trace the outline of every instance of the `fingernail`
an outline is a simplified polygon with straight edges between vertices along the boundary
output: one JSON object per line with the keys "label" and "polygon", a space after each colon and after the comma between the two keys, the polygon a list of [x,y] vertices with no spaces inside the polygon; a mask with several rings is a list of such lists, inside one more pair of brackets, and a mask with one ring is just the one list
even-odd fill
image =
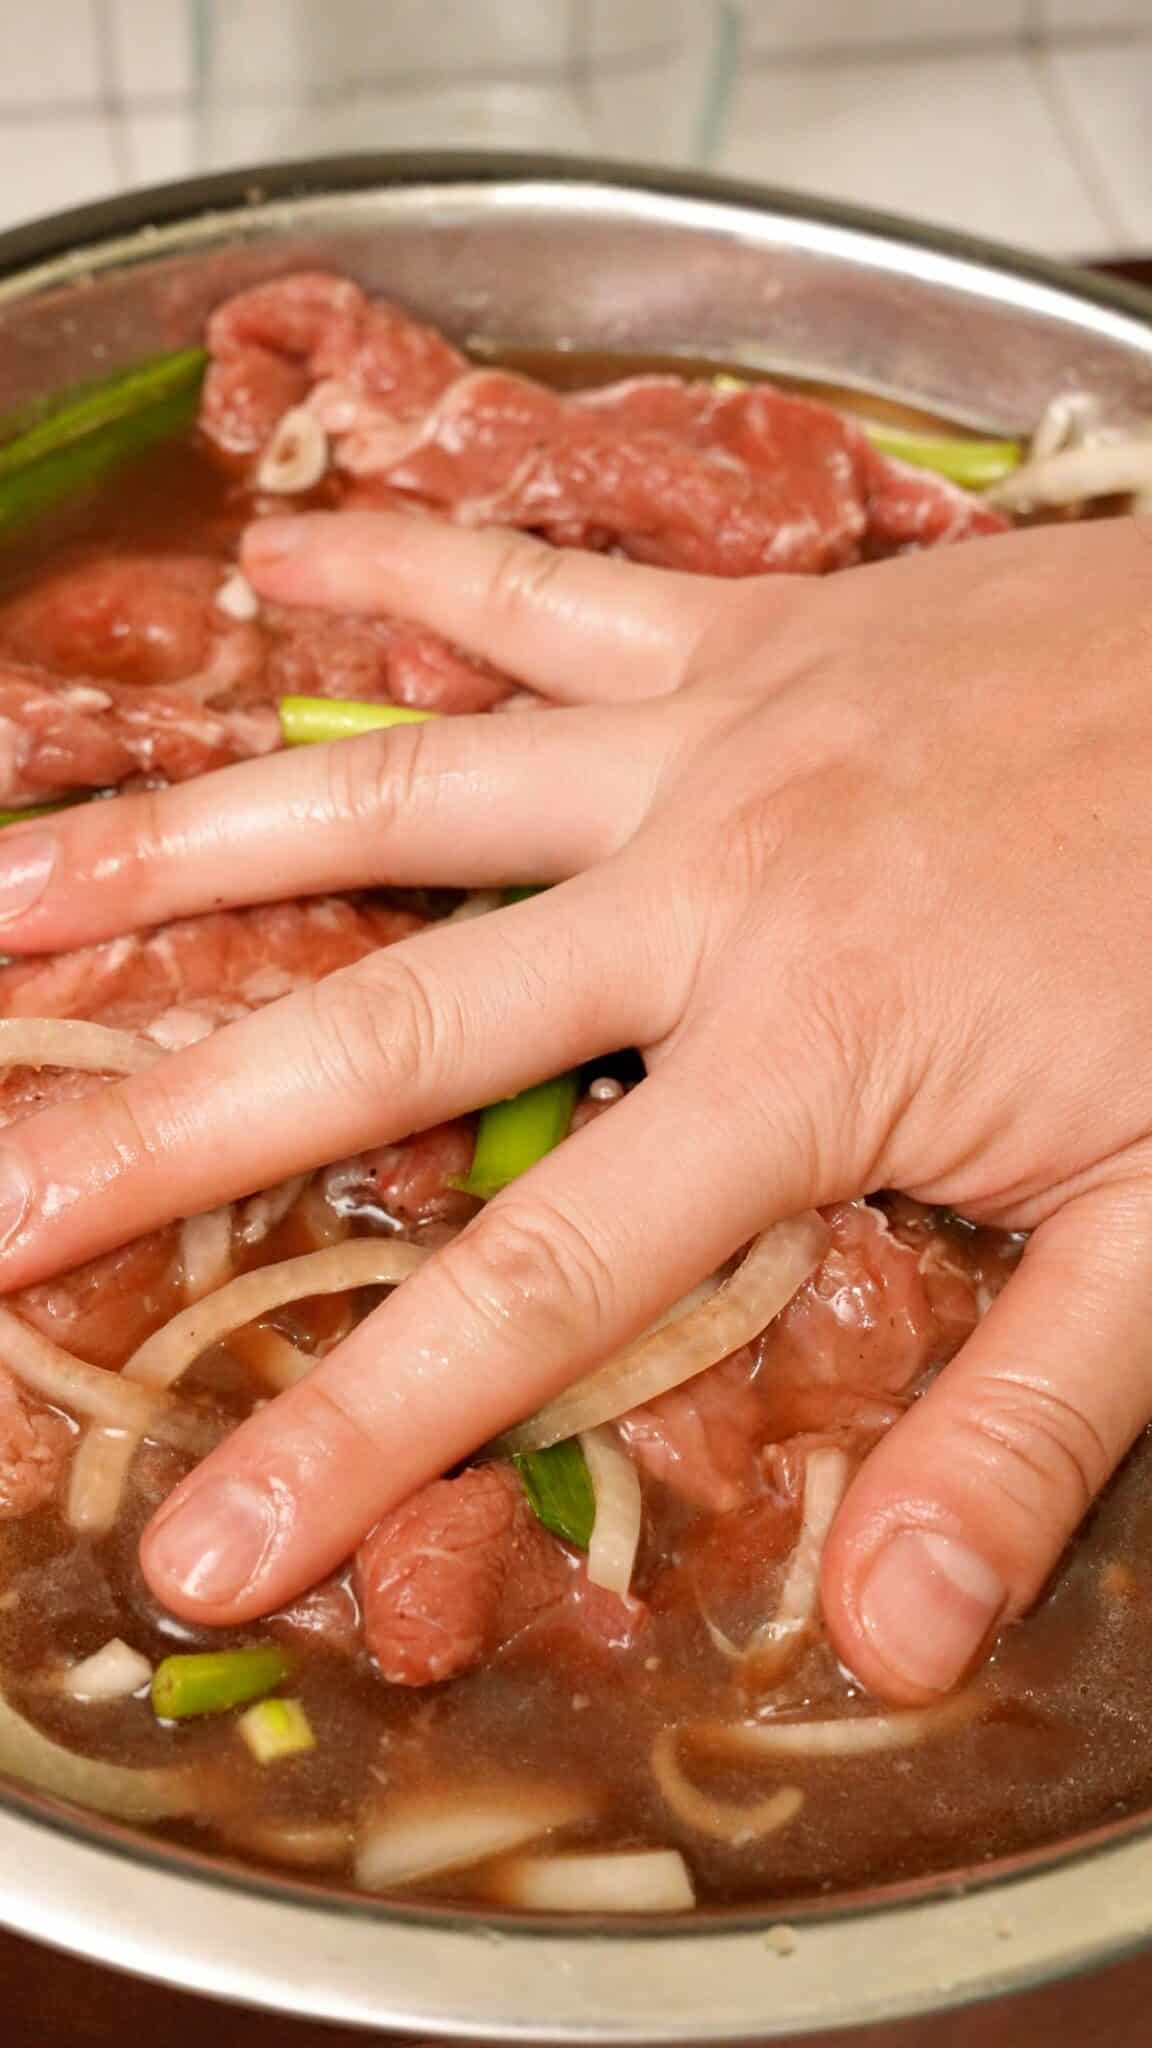
{"label": "fingernail", "polygon": [[179,1589],[189,1601],[205,1605],[231,1602],[260,1575],[276,1540],[277,1522],[274,1499],[265,1489],[237,1480],[205,1480],[156,1521],[146,1542],[149,1576],[162,1576],[169,1586]]}
{"label": "fingernail", "polygon": [[31,1189],[23,1169],[7,1150],[0,1150],[0,1252],[4,1251],[19,1232],[30,1205]]}
{"label": "fingernail", "polygon": [[0,924],[16,919],[32,907],[43,894],[56,863],[57,853],[57,836],[49,830],[17,829],[6,836],[0,854]]}
{"label": "fingernail", "polygon": [[955,1684],[974,1661],[1007,1603],[1007,1589],[996,1571],[974,1551],[948,1536],[921,1530],[904,1530],[892,1537],[881,1551],[864,1583],[859,1604],[860,1620],[880,1660],[903,1682],[922,1691],[945,1692]]}
{"label": "fingernail", "polygon": [[243,559],[249,563],[268,563],[300,551],[313,528],[308,519],[291,517],[256,520],[247,530],[243,545]]}

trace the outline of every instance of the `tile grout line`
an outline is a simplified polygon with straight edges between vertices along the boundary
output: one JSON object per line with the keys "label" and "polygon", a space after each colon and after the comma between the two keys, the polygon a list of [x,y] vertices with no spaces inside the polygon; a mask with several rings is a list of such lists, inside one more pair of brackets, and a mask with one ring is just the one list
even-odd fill
{"label": "tile grout line", "polygon": [[1058,135],[1073,163],[1087,198],[1100,219],[1102,228],[1116,247],[1127,247],[1131,240],[1131,232],[1122,207],[1115,200],[1103,162],[1080,119],[1053,66],[1051,46],[1034,49],[1029,56],[1038,89]]}
{"label": "tile grout line", "polygon": [[120,85],[117,49],[117,25],[112,14],[112,0],[89,0],[98,56],[100,110],[108,131],[116,174],[120,188],[132,185],[134,169],[127,128],[126,109]]}

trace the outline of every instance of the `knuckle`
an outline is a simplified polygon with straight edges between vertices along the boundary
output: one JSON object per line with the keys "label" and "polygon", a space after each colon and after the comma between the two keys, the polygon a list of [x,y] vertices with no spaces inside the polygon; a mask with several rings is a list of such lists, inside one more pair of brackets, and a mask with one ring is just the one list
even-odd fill
{"label": "knuckle", "polygon": [[430,747],[429,728],[423,724],[396,727],[375,735],[364,735],[350,743],[319,750],[325,816],[347,823],[368,822],[377,825],[408,814],[434,781],[428,759]]}
{"label": "knuckle", "polygon": [[526,536],[518,536],[508,541],[492,574],[490,590],[490,603],[507,620],[530,625],[553,594],[553,585],[559,581],[562,586],[567,574],[564,553],[560,550],[546,547]]}
{"label": "knuckle", "polygon": [[553,1204],[502,1199],[491,1204],[472,1225],[440,1253],[441,1277],[461,1299],[469,1316],[487,1326],[501,1346],[538,1346],[544,1336],[552,1350],[595,1341],[596,1333],[610,1316],[614,1291],[611,1267],[590,1229]]}
{"label": "knuckle", "polygon": [[306,993],[306,1036],[314,1063],[325,1085],[367,1102],[392,1089],[412,1089],[451,1065],[451,1046],[460,1040],[442,997],[436,994],[413,962],[384,951],[348,971],[331,975]]}
{"label": "knuckle", "polygon": [[1110,1473],[1114,1460],[1098,1428],[1079,1406],[1048,1386],[991,1376],[970,1392],[968,1412],[963,1426],[980,1468],[990,1472],[999,1498],[1016,1512],[1027,1530],[1035,1531],[1047,1549],[1064,1540],[1084,1517]]}

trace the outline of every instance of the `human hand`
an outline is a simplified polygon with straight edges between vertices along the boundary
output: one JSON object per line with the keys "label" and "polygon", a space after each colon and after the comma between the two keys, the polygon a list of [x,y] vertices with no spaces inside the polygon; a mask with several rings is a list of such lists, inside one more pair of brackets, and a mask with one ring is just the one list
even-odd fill
{"label": "human hand", "polygon": [[144,1542],[148,1577],[170,1607],[205,1621],[234,1621],[278,1605],[344,1557],[381,1513],[634,1335],[759,1228],[796,1211],[888,1185],[1033,1234],[1019,1270],[963,1351],[869,1458],[843,1506],[825,1556],[824,1613],[840,1654],[868,1685],[897,1700],[925,1697],[961,1677],[999,1621],[1030,1603],[1093,1495],[1152,1410],[1152,1109],[1145,1080],[1145,936],[1152,907],[1147,531],[1136,520],[1049,530],[909,558],[830,579],[714,583],[383,514],[341,514],[257,525],[247,539],[249,579],[277,602],[412,612],[568,707],[424,725],[274,758],[4,835],[5,949],[19,953],[66,946],[206,908],[364,884],[557,882],[548,895],[404,942],[85,1101],[23,1122],[5,1141],[0,1284],[21,1287],[153,1226],[463,1111],[624,1043],[643,1047],[649,1078],[498,1198],[301,1384],[250,1420],[176,1491]]}

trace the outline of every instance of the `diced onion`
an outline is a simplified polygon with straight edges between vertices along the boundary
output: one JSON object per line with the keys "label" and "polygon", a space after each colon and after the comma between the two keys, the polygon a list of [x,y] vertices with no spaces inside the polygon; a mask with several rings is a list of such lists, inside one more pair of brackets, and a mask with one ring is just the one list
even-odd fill
{"label": "diced onion", "polygon": [[239,622],[246,622],[255,618],[259,610],[259,601],[253,588],[241,571],[237,569],[226,577],[216,592],[215,601],[217,608],[230,618]]}
{"label": "diced onion", "polygon": [[118,1638],[113,1638],[98,1651],[69,1669],[62,1678],[62,1689],[81,1701],[105,1701],[128,1697],[147,1686],[152,1678],[152,1667],[148,1659]]}
{"label": "diced onion", "polygon": [[642,1495],[637,1468],[614,1431],[606,1426],[581,1433],[580,1440],[595,1495],[595,1516],[587,1550],[587,1576],[591,1584],[623,1596],[628,1593],[640,1540],[642,1524]]}
{"label": "diced onion", "polygon": [[686,1382],[758,1335],[788,1304],[823,1256],[829,1241],[828,1227],[814,1210],[772,1228],[756,1239],[735,1273],[696,1308],[649,1333],[542,1408],[534,1417],[506,1434],[497,1448],[511,1453],[546,1448],[563,1438],[589,1430]]}
{"label": "diced onion", "polygon": [[312,489],[322,479],[328,466],[329,452],[327,435],[317,416],[304,405],[291,409],[283,415],[261,457],[256,474],[257,487],[263,492],[287,495]]}
{"label": "diced onion", "polygon": [[1103,496],[1122,495],[1152,491],[1152,435],[1121,440],[1096,440],[1062,448],[1042,460],[1027,462],[984,495],[1003,509],[1025,511],[1036,506],[1057,506]]}
{"label": "diced onion", "polygon": [[296,1825],[255,1818],[238,1819],[230,1815],[218,1821],[218,1830],[233,1845],[248,1855],[303,1869],[337,1866],[345,1860],[351,1844],[351,1830],[346,1822],[303,1822]]}
{"label": "diced onion", "polygon": [[132,1033],[78,1020],[43,1018],[12,1018],[0,1020],[0,1068],[16,1066],[47,1067],[113,1074],[132,1074],[144,1071],[164,1056],[161,1048]]}
{"label": "diced onion", "polygon": [[707,1795],[689,1781],[676,1758],[680,1729],[672,1727],[659,1733],[650,1753],[653,1775],[667,1807],[682,1823],[703,1835],[737,1849],[786,1827],[796,1816],[804,1803],[804,1793],[797,1787],[783,1786],[765,1798],[754,1802],[732,1802]]}
{"label": "diced onion", "polygon": [[40,1397],[90,1421],[170,1444],[199,1456],[206,1455],[225,1434],[222,1424],[214,1417],[153,1389],[126,1382],[123,1375],[88,1364],[47,1339],[0,1303],[0,1362],[24,1385]]}
{"label": "diced onion", "polygon": [[201,1812],[205,1800],[202,1773],[186,1768],[137,1768],[121,1766],[83,1756],[50,1739],[15,1711],[0,1693],[0,1768],[19,1781],[86,1809],[129,1822],[156,1821]]}
{"label": "diced onion", "polygon": [[128,1473],[140,1441],[139,1431],[95,1426],[83,1436],[73,1456],[66,1513],[68,1524],[76,1533],[92,1538],[103,1536],[113,1525],[118,1514]]}
{"label": "diced onion", "polygon": [[694,1890],[684,1857],[670,1848],[509,1858],[491,1873],[486,1890],[500,1903],[529,1910],[557,1913],[647,1913],[688,1911],[695,1906]]}
{"label": "diced onion", "polygon": [[230,1204],[185,1219],[181,1229],[181,1256],[184,1298],[189,1303],[196,1302],[226,1285],[234,1271],[232,1254],[233,1216]]}
{"label": "diced onion", "polygon": [[824,1447],[808,1452],[805,1462],[801,1529],[787,1569],[774,1617],[755,1629],[743,1645],[736,1646],[709,1622],[708,1627],[716,1646],[743,1665],[747,1673],[761,1680],[779,1676],[784,1666],[797,1651],[817,1617],[822,1556],[829,1529],[846,1490],[849,1468],[846,1454],[836,1447]]}
{"label": "diced onion", "polygon": [[702,1746],[716,1753],[739,1758],[784,1756],[797,1757],[858,1757],[909,1747],[972,1719],[980,1706],[979,1696],[972,1689],[938,1705],[886,1714],[812,1720],[776,1720],[697,1724],[689,1731]]}
{"label": "diced onion", "polygon": [[212,1296],[185,1309],[140,1346],[123,1369],[121,1380],[168,1388],[210,1346],[225,1340],[235,1329],[296,1299],[342,1292],[370,1285],[397,1286],[431,1256],[426,1249],[400,1242],[358,1239],[242,1274]]}
{"label": "diced onion", "polygon": [[558,1788],[546,1791],[515,1788],[506,1792],[409,1802],[373,1820],[363,1830],[356,1850],[355,1880],[363,1889],[376,1892],[417,1883],[451,1871],[471,1867],[522,1847],[556,1829],[589,1817],[589,1802],[582,1794]]}

